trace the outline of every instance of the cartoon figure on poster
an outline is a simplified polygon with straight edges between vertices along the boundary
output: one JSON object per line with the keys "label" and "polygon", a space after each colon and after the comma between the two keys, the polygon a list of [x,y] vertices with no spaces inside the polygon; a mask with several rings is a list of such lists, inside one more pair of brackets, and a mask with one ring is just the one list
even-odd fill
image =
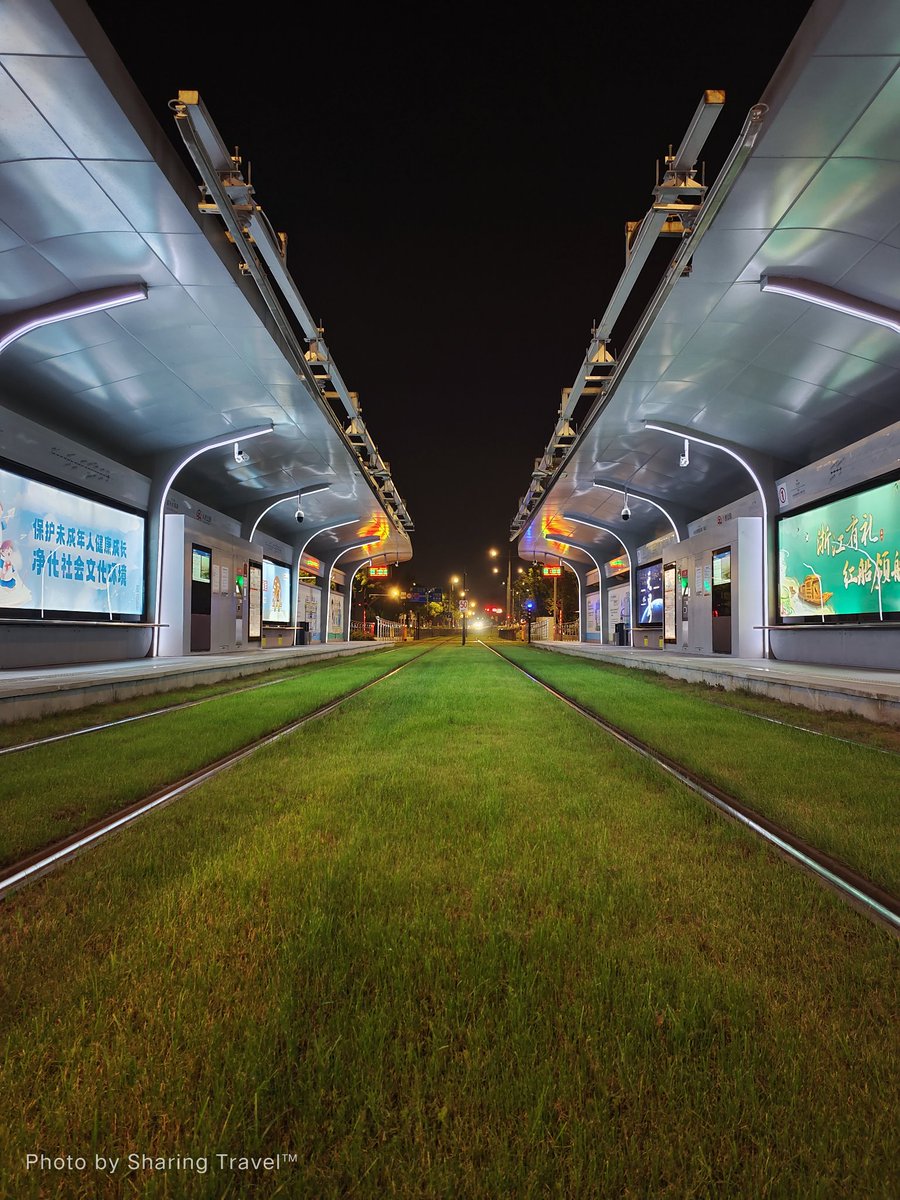
{"label": "cartoon figure on poster", "polygon": [[0,543],[0,607],[20,607],[30,605],[32,598],[31,592],[21,579],[17,570],[17,556],[14,544],[8,537]]}
{"label": "cartoon figure on poster", "polygon": [[[29,605],[32,600],[32,594],[21,578],[19,571],[19,556],[12,538],[4,537],[0,545],[0,607],[21,607]],[[0,501],[0,534],[5,533],[16,511],[15,507],[6,509]]]}
{"label": "cartoon figure on poster", "polygon": [[281,580],[277,574],[273,577],[272,590],[272,599],[270,619],[275,620],[284,620],[288,618],[283,606],[282,589]]}

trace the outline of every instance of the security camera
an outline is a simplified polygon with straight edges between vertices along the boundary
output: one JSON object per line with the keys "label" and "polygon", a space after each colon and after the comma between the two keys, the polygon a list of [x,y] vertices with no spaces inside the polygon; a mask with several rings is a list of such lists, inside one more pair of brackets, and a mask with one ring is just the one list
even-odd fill
{"label": "security camera", "polygon": [[298,524],[302,524],[304,520],[304,515],[301,509],[297,508],[295,515],[295,519]]}
{"label": "security camera", "polygon": [[626,502],[626,504],[623,507],[621,514],[621,519],[624,521],[630,520],[631,512]]}

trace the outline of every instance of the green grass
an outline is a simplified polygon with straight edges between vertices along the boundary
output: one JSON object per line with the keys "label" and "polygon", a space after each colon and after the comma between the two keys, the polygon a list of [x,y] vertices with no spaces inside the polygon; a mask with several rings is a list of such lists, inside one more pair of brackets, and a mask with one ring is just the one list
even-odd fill
{"label": "green grass", "polygon": [[791,726],[759,721],[727,707],[709,704],[692,694],[667,688],[656,675],[624,669],[610,671],[604,664],[512,644],[501,651],[540,678],[582,702],[603,717],[681,763],[826,852],[832,854],[896,894],[900,894],[900,841],[898,837],[898,798],[900,794],[900,756],[817,736]]}
{"label": "green grass", "polygon": [[[12,1197],[378,1197],[723,1197],[740,1200],[894,1197],[897,1101],[896,942],[688,793],[477,646],[441,649],[331,715],[271,747],[0,907],[3,956],[0,1059],[0,1195]],[[25,1152],[128,1155],[296,1154],[297,1162],[270,1173],[139,1171],[105,1184],[93,1173],[25,1172]]]}
{"label": "green grass", "polygon": [[75,709],[51,713],[38,717],[31,717],[0,725],[0,748],[18,745],[31,741],[83,729],[93,724],[100,724],[152,712],[168,705],[200,701],[240,690],[260,690],[279,681],[293,678],[298,674],[326,669],[338,660],[331,658],[291,667],[281,663],[264,671],[222,680],[211,684],[199,684],[109,701],[101,701]]}
{"label": "green grass", "polygon": [[[0,782],[0,810],[5,816],[0,828],[0,865],[5,865],[191,773],[337,697],[381,675],[421,652],[415,645],[381,653],[320,661],[296,670],[289,677],[269,687],[232,694],[220,691],[206,704],[4,756]],[[120,705],[82,713],[82,725],[116,718]],[[154,708],[183,701],[184,691],[152,698]],[[50,736],[34,723],[20,729],[23,742],[37,736]]]}

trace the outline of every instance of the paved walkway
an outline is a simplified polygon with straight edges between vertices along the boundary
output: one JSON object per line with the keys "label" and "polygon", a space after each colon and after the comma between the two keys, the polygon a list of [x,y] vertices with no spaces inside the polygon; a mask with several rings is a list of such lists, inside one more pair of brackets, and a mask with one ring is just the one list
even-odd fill
{"label": "paved walkway", "polygon": [[223,654],[209,654],[167,658],[149,658],[116,662],[0,671],[0,724],[129,697],[217,682],[323,659],[376,651],[393,646],[394,642],[358,641],[260,650],[256,649]]}

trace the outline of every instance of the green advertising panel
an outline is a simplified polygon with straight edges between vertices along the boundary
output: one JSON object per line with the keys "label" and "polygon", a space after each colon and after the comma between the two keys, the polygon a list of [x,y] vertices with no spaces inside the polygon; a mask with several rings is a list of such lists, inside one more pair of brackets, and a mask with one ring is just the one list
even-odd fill
{"label": "green advertising panel", "polygon": [[900,612],[900,479],[778,520],[779,554],[779,610],[781,618],[834,617],[870,614],[877,616]]}

